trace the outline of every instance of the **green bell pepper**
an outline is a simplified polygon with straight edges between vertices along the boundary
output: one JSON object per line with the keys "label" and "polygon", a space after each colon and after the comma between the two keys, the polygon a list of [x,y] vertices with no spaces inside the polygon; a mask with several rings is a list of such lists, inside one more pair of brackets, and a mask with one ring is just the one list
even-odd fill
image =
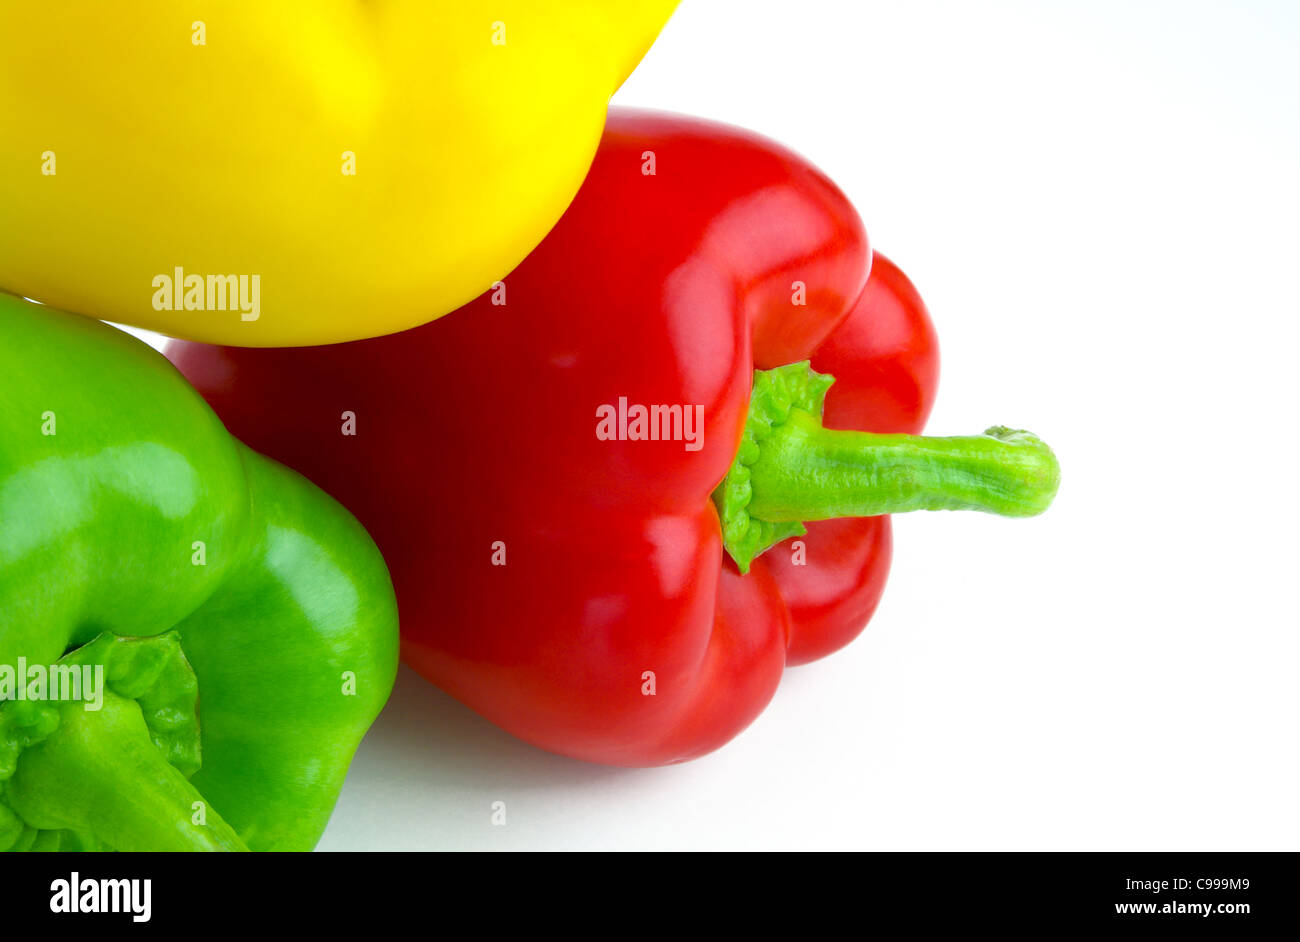
{"label": "green bell pepper", "polygon": [[352,755],[392,690],[398,656],[397,611],[389,574],[377,549],[357,520],[308,481],[233,440],[206,404],[165,359],[139,341],[107,325],[0,294],[0,849],[297,850],[313,848],[328,821]]}

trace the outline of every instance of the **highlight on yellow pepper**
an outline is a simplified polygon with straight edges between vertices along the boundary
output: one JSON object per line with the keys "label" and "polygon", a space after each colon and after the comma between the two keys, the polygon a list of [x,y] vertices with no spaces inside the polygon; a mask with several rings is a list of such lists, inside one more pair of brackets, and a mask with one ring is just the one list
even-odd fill
{"label": "highlight on yellow pepper", "polygon": [[0,288],[56,307],[189,339],[240,346],[281,346],[332,343],[397,332],[436,318],[493,287],[545,236],[576,194],[598,144],[609,98],[641,60],[678,0],[227,0],[219,2],[60,0],[0,4]]}

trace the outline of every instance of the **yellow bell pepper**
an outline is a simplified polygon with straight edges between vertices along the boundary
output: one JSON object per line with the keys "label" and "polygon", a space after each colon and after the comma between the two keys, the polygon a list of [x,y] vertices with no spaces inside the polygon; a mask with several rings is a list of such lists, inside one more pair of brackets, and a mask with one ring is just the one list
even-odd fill
{"label": "yellow bell pepper", "polygon": [[244,346],[306,345],[345,341],[399,331],[436,318],[494,286],[544,237],[575,195],[595,152],[609,99],[652,43],[678,0],[229,0],[225,2],[32,0],[0,4],[0,287],[51,305],[188,339]]}

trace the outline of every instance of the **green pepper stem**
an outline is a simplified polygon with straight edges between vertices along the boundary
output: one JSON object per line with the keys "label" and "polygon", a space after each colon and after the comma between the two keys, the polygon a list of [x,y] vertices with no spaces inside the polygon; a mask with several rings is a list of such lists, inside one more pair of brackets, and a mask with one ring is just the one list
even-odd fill
{"label": "green pepper stem", "polygon": [[1059,464],[1050,449],[1034,435],[1001,427],[991,428],[984,435],[941,438],[825,429],[817,417],[796,408],[764,438],[758,458],[750,466],[750,515],[771,522],[819,520],[892,514],[918,510],[977,510],[1010,517],[1029,517],[1043,512],[1050,505],[1059,485]]}
{"label": "green pepper stem", "polygon": [[123,851],[246,850],[245,844],[153,742],[137,703],[106,691],[100,711],[87,711],[78,704],[65,704],[57,731],[23,751],[4,794],[10,806],[33,828],[92,833],[110,848]]}

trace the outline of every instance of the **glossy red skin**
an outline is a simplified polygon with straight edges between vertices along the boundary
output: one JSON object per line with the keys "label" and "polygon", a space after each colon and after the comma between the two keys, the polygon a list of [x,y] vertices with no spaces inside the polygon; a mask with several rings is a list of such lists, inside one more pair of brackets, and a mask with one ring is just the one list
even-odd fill
{"label": "glossy red skin", "polygon": [[[548,750],[606,764],[641,766],[684,761],[718,748],[746,727],[771,699],[785,666],[833,652],[860,632],[879,600],[891,556],[888,518],[812,523],[805,538],[806,565],[794,565],[791,541],[769,550],[743,577],[724,553],[711,493],[733,462],[744,422],[753,370],[812,357],[815,367],[839,377],[827,400],[827,425],[917,433],[930,409],[937,378],[937,342],[925,308],[901,273],[878,255],[869,283],[870,251],[858,214],[832,182],[792,152],[742,130],[678,116],[615,109],[587,182],[555,230],[506,281],[506,305],[493,305],[490,292],[440,321],[398,335],[337,346],[279,350],[172,343],[167,352],[241,440],[310,477],[359,516],[386,555],[398,593],[405,660],[424,676],[511,733]],[[595,409],[622,396],[637,404],[704,404],[704,448],[688,452],[681,441],[600,441]],[[341,435],[343,411],[356,413],[356,436]],[[493,541],[506,543],[506,566],[492,566]],[[806,284],[806,305],[791,304],[795,281]],[[654,672],[655,694],[645,696],[646,672]],[[654,151],[655,175],[644,174],[648,151]]]}

